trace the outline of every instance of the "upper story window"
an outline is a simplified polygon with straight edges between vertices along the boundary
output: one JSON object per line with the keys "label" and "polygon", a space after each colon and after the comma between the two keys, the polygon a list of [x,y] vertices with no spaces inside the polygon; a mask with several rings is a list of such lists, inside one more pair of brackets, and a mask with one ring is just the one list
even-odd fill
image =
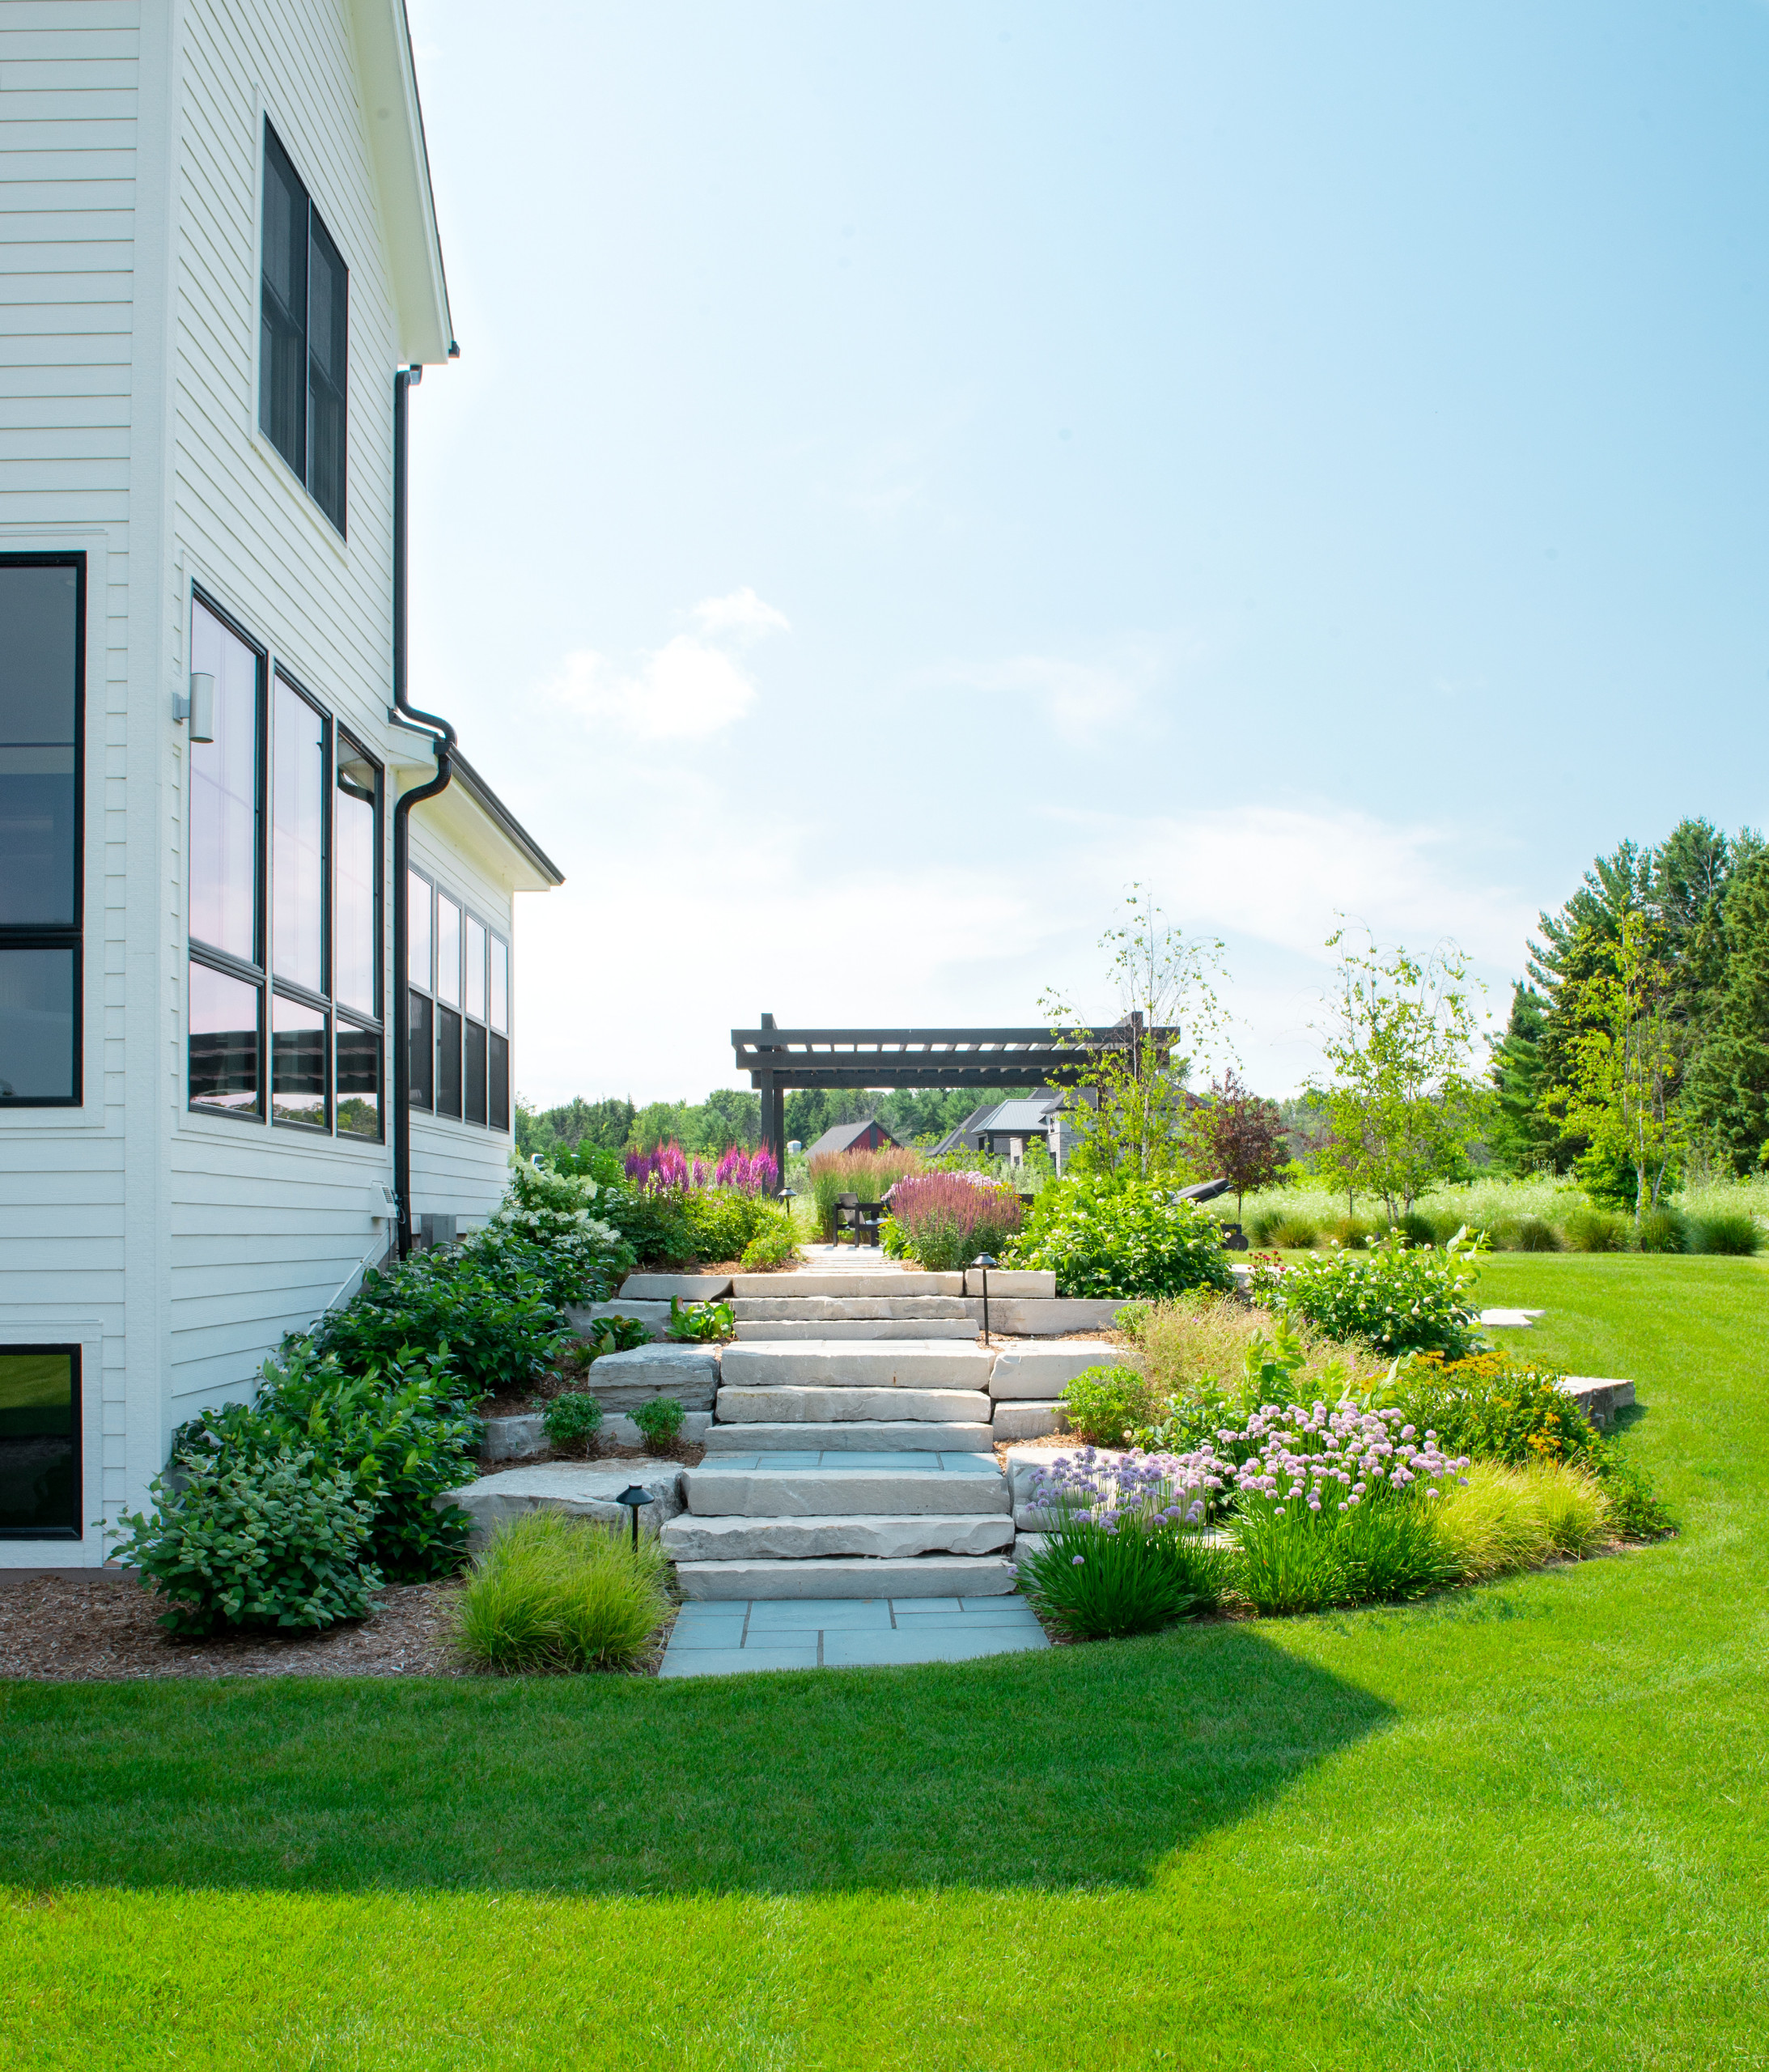
{"label": "upper story window", "polygon": [[214,741],[190,749],[189,1099],[191,1106],[316,1131],[376,1138],[381,1135],[383,1043],[380,990],[380,770],[331,716],[240,630],[197,597],[192,602],[191,668],[215,676]]}
{"label": "upper story window", "polygon": [[348,271],[280,140],[265,123],[261,295],[260,425],[340,533],[346,532]]}
{"label": "upper story window", "polygon": [[83,898],[82,790],[84,688],[84,556],[79,555],[0,554],[0,1107],[77,1105],[82,1098],[80,1018]]}
{"label": "upper story window", "polygon": [[507,942],[477,919],[449,892],[414,869],[407,881],[409,957],[406,1038],[409,1047],[411,1105],[498,1131],[509,1130],[509,953]]}

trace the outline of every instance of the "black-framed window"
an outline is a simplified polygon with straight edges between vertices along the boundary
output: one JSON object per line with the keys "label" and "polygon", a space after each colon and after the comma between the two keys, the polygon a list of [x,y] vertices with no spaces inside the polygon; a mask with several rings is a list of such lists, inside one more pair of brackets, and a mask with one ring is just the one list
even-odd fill
{"label": "black-framed window", "polygon": [[267,121],[265,138],[261,338],[260,426],[341,533],[346,531],[346,494],[348,270],[285,148]]}
{"label": "black-framed window", "polygon": [[0,1345],[0,1539],[78,1539],[82,1537],[81,1449],[80,1446],[81,1357],[78,1345]]}
{"label": "black-framed window", "polygon": [[84,554],[0,554],[0,1107],[78,1106],[83,1089],[81,1023],[83,894]]}
{"label": "black-framed window", "polygon": [[411,1104],[440,1115],[507,1133],[509,1129],[509,947],[507,940],[473,914],[463,901],[415,868],[408,873],[407,1042],[409,1047]]}
{"label": "black-framed window", "polygon": [[380,770],[312,695],[208,598],[193,593],[191,669],[215,676],[214,740],[190,746],[189,1098],[191,1107],[295,1129],[379,1140],[382,1133],[383,1035],[380,1015]]}

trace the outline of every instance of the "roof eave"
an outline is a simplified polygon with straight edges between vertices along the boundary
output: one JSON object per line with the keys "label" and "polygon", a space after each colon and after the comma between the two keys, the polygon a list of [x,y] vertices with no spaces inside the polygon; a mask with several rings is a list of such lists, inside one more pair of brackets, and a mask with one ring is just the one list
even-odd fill
{"label": "roof eave", "polygon": [[401,360],[409,363],[439,363],[448,359],[454,338],[405,0],[353,0],[353,13],[367,122],[380,191],[392,271]]}

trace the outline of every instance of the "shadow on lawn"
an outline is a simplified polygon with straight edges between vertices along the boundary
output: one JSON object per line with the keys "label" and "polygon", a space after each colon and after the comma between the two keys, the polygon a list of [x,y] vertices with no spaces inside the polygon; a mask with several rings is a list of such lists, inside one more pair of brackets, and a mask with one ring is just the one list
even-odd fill
{"label": "shadow on lawn", "polygon": [[1390,1709],[1370,1694],[1288,1653],[1249,1625],[1216,1625],[1143,1641],[952,1665],[656,1683],[625,1679],[12,1686],[1,1696],[0,1881],[28,1887],[91,1883],[295,1890],[492,1889],[596,1893],[791,1892],[955,1887],[1048,1889],[1140,1886],[1170,1854],[1269,1804],[1315,1764],[1383,1726]]}

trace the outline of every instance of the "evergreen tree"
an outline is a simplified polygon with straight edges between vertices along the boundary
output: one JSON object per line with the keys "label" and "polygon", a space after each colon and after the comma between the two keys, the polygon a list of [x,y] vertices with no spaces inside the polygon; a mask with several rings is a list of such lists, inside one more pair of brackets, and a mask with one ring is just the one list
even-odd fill
{"label": "evergreen tree", "polygon": [[1515,1175],[1555,1167],[1561,1132],[1558,1122],[1539,1113],[1542,1085],[1541,1044],[1549,1003],[1534,987],[1516,982],[1506,1032],[1493,1044],[1491,1077],[1498,1091],[1497,1106],[1489,1126],[1488,1141],[1493,1163]]}
{"label": "evergreen tree", "polygon": [[1769,856],[1758,844],[1747,850],[1726,891],[1720,919],[1722,984],[1703,1034],[1702,1045],[1689,1075],[1689,1097],[1694,1121],[1701,1136],[1737,1174],[1758,1170],[1769,1142]]}

